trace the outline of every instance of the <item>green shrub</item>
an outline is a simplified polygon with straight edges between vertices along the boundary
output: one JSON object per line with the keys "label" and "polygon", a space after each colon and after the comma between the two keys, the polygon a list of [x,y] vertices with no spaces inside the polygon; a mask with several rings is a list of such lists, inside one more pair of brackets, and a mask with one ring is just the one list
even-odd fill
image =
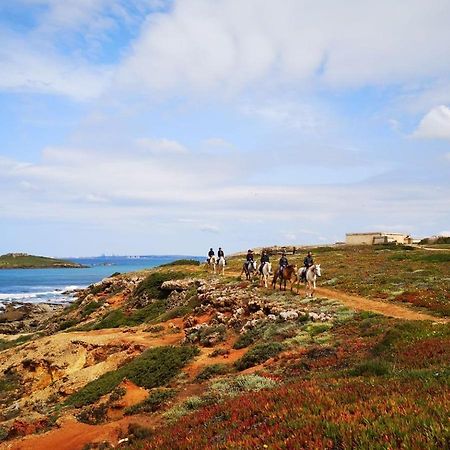
{"label": "green shrub", "polygon": [[151,392],[149,395],[144,401],[132,406],[125,409],[125,415],[132,415],[138,413],[151,413],[156,411],[161,408],[161,406],[174,396],[176,391],[172,389],[162,389]]}
{"label": "green shrub", "polygon": [[[222,324],[218,325],[213,325],[201,328],[198,332],[199,341],[201,345],[206,347],[215,345],[218,342],[223,342],[226,338],[226,326]],[[213,334],[218,334],[214,340],[213,344],[210,340]]]}
{"label": "green shrub", "polygon": [[128,434],[131,439],[131,441],[148,439],[149,437],[153,435],[153,431],[150,428],[144,427],[140,425],[135,423],[131,423],[128,427]]}
{"label": "green shrub", "polygon": [[81,312],[81,316],[84,318],[90,315],[104,304],[104,301],[93,301],[84,306],[84,307]]}
{"label": "green shrub", "polygon": [[114,402],[115,402],[124,397],[126,393],[126,389],[122,387],[118,386],[111,392],[109,399],[109,401]]}
{"label": "green shrub", "polygon": [[104,374],[97,379],[87,384],[84,388],[68,397],[65,403],[67,405],[78,407],[94,403],[104,395],[110,392],[120,384],[123,379],[127,378],[139,386],[149,389],[162,386],[168,383],[173,377],[177,375],[183,366],[191,359],[200,352],[196,347],[187,346],[177,347],[168,346],[166,347],[158,347],[147,350],[133,360],[114,371],[108,372]]}
{"label": "green shrub", "polygon": [[153,320],[160,322],[165,322],[172,319],[182,317],[192,312],[192,308],[188,306],[178,306],[164,313],[156,319]]}
{"label": "green shrub", "polygon": [[0,442],[6,440],[8,436],[8,430],[2,426],[0,426]]}
{"label": "green shrub", "polygon": [[79,323],[79,320],[74,318],[73,319],[69,319],[60,323],[58,326],[57,331],[63,331],[73,327]]}
{"label": "green shrub", "polygon": [[108,407],[106,403],[99,405],[85,408],[76,416],[79,421],[87,424],[96,425],[105,422],[107,418]]}
{"label": "green shrub", "polygon": [[273,342],[269,343],[265,343],[259,344],[252,348],[241,358],[235,362],[235,366],[239,371],[244,370],[248,368],[262,363],[274,356],[275,356],[283,350],[283,345],[277,342]]}
{"label": "green shrub", "polygon": [[184,265],[189,265],[198,266],[200,265],[200,261],[195,260],[191,259],[180,259],[172,262],[161,265],[161,267],[166,267]]}
{"label": "green shrub", "polygon": [[389,374],[391,370],[390,366],[387,362],[380,360],[369,360],[357,365],[357,366],[350,370],[349,373],[352,376],[381,376]]}
{"label": "green shrub", "polygon": [[0,339],[0,351],[2,351],[22,344],[27,342],[32,339],[37,337],[39,335],[32,334],[30,335],[24,335],[17,338],[13,340],[10,340]]}
{"label": "green shrub", "polygon": [[108,313],[97,322],[88,328],[95,330],[109,328],[115,328],[127,326],[135,326],[155,319],[166,311],[166,302],[163,300],[158,300],[142,308],[126,314],[121,308],[113,310]]}
{"label": "green shrub", "polygon": [[134,292],[133,295],[134,298],[143,297],[157,299],[162,299],[166,298],[169,294],[169,292],[160,289],[163,282],[175,279],[185,278],[186,274],[179,272],[154,272],[147,276],[143,281],[139,283]]}
{"label": "green shrub", "polygon": [[241,349],[249,346],[253,344],[261,338],[263,331],[262,327],[256,327],[246,331],[246,332],[240,335],[236,341],[233,346],[234,349]]}
{"label": "green shrub", "polygon": [[228,372],[229,370],[228,366],[224,364],[214,364],[206,367],[197,375],[196,380],[196,381],[201,382],[208,380],[213,377],[218,375],[222,375]]}

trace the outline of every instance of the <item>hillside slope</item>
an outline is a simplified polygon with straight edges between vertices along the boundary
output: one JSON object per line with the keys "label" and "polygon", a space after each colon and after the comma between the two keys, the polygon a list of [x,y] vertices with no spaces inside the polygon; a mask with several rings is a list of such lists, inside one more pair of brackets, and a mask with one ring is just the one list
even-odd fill
{"label": "hillside slope", "polygon": [[[230,259],[225,277],[210,275],[202,266],[174,265],[149,271],[112,277],[85,290],[71,307],[54,317],[26,342],[15,342],[1,353],[0,375],[0,437],[6,438],[0,449],[35,449],[129,448],[189,449],[194,448],[444,448],[448,442],[447,414],[450,403],[449,393],[450,325],[441,316],[447,304],[440,291],[448,280],[448,268],[442,259],[423,262],[428,253],[421,250],[389,249],[362,249],[342,248],[338,251],[318,249],[315,256],[324,269],[321,284],[328,286],[314,298],[305,298],[303,288],[298,294],[259,287],[259,280],[245,281],[239,275],[242,259]],[[427,317],[431,320],[405,320],[349,308],[340,302],[337,288],[358,294],[369,294],[372,302],[388,307],[392,302],[415,318]],[[428,297],[440,310],[414,307],[398,300],[399,282],[406,292],[429,289]],[[392,296],[376,300],[377,292],[393,292]],[[371,267],[363,283],[360,276],[362,267]],[[350,264],[354,270],[354,279],[347,272]]]}

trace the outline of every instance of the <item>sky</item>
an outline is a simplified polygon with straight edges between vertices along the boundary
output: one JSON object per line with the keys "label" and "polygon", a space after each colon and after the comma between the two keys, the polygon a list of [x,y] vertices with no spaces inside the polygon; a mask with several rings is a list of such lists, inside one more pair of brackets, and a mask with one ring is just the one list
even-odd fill
{"label": "sky", "polygon": [[105,254],[202,254],[221,245],[227,253],[272,244],[291,245],[332,243],[345,240],[346,232],[382,231],[403,232],[419,237],[450,233],[450,0],[342,0],[95,0],[0,0],[0,253],[15,251],[58,256],[81,256]]}

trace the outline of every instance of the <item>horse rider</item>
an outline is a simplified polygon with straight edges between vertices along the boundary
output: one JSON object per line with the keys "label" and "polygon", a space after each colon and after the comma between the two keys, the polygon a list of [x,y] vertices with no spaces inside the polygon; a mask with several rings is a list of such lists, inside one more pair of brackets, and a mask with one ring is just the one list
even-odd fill
{"label": "horse rider", "polygon": [[250,249],[249,249],[246,256],[246,262],[247,268],[250,268],[251,264],[253,264],[254,260],[254,255],[252,250]]}
{"label": "horse rider", "polygon": [[309,268],[314,265],[314,261],[312,256],[312,252],[310,251],[308,251],[307,255],[304,259],[304,268],[302,272],[302,280],[305,281],[306,281],[306,275]]}
{"label": "horse rider", "polygon": [[224,253],[221,247],[219,247],[217,255],[218,259],[222,258],[221,257],[225,259]]}
{"label": "horse rider", "polygon": [[265,263],[270,263],[270,260],[269,255],[266,250],[263,250],[262,253],[260,263],[259,272],[262,276],[262,271]]}
{"label": "horse rider", "polygon": [[280,275],[285,267],[286,268],[289,264],[285,250],[284,252],[283,250],[282,255],[279,261],[279,267],[278,271]]}
{"label": "horse rider", "polygon": [[214,248],[210,248],[209,252],[208,253],[208,263],[209,263],[211,259],[215,254],[214,250],[212,249]]}

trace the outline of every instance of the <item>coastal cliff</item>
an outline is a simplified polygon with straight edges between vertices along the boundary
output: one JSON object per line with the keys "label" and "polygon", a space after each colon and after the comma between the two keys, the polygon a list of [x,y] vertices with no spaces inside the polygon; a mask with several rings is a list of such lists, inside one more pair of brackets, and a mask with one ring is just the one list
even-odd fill
{"label": "coastal cliff", "polygon": [[[445,445],[446,390],[450,375],[446,366],[450,357],[450,340],[447,253],[431,253],[421,249],[326,247],[314,249],[316,261],[322,263],[323,275],[315,297],[305,297],[304,286],[285,291],[261,287],[259,279],[245,280],[241,277],[242,258],[230,258],[224,276],[215,275],[192,260],[147,271],[112,276],[79,292],[76,301],[65,309],[56,310],[36,324],[32,333],[4,336],[0,341],[0,439],[5,439],[0,448],[10,449],[157,448],[277,448],[281,446],[307,448],[348,448],[355,444],[368,449],[378,435],[390,447],[441,448]],[[290,262],[301,266],[302,255],[290,257]],[[430,281],[424,289],[424,266]],[[368,271],[375,266],[379,272]]]}

